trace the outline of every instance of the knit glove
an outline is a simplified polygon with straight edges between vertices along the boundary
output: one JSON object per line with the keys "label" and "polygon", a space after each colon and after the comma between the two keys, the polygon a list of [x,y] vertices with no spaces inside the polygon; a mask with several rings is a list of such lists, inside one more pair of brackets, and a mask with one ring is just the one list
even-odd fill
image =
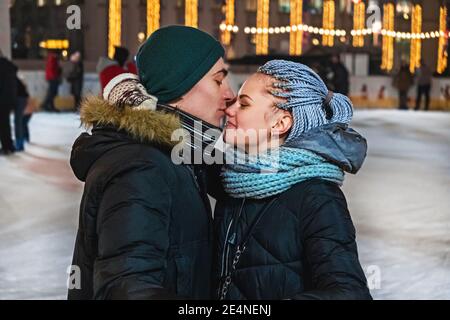
{"label": "knit glove", "polygon": [[156,110],[158,99],[148,93],[143,85],[141,84],[137,75],[130,73],[123,73],[112,79],[106,86],[103,92],[103,98],[110,103],[122,109],[126,106],[138,110]]}

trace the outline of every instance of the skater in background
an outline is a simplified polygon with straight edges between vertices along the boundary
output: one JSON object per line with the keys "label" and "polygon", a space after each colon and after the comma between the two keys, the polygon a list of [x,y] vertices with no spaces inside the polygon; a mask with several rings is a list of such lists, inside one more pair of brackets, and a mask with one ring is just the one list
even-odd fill
{"label": "skater in background", "polygon": [[344,95],[348,95],[349,91],[349,73],[347,69],[344,64],[340,60],[339,55],[333,55],[331,58],[331,65],[332,75],[331,82],[332,88],[331,88],[334,92],[339,93]]}
{"label": "skater in background", "polygon": [[137,74],[137,70],[136,65],[133,61],[128,61],[129,55],[129,49],[122,47],[115,47],[115,53],[113,59],[109,59],[108,57],[101,57],[97,65],[97,71],[99,75],[100,83],[102,91],[109,82],[113,78],[120,74],[126,73],[130,73]]}
{"label": "skater in background", "polygon": [[29,123],[33,114],[37,109],[37,105],[35,100],[29,98],[28,101],[27,106],[24,112],[23,120],[22,124],[23,128],[23,134],[24,140],[26,143],[30,143],[30,136]]}
{"label": "skater in background", "polygon": [[393,82],[393,86],[398,90],[399,96],[399,110],[408,110],[408,92],[413,84],[413,77],[410,72],[408,65],[403,61],[398,73],[394,77]]}
{"label": "skater in background", "polygon": [[74,104],[75,102],[74,109],[75,111],[79,110],[81,102],[82,94],[83,80],[84,72],[84,68],[82,59],[81,54],[78,50],[70,56],[70,61],[72,65],[72,69],[68,75],[67,80],[71,85],[71,92],[74,98]]}
{"label": "skater in background", "polygon": [[416,78],[417,76],[417,94],[415,110],[417,111],[421,109],[421,104],[422,96],[425,95],[425,111],[429,110],[430,99],[430,95],[432,76],[432,72],[430,68],[426,64],[422,58],[420,68],[417,69]]}
{"label": "skater in background", "polygon": [[17,77],[17,101],[14,112],[15,141],[16,149],[19,152],[24,151],[25,136],[24,135],[24,116],[25,110],[28,104],[29,96],[28,92],[25,85],[19,77]]}
{"label": "skater in background", "polygon": [[2,149],[0,149],[0,155],[11,155],[15,150],[11,135],[10,113],[14,109],[17,102],[17,82],[16,80],[17,68],[10,60],[3,56],[2,52],[0,50],[0,140]]}
{"label": "skater in background", "polygon": [[46,79],[48,83],[48,88],[46,96],[41,105],[41,110],[53,112],[57,112],[59,111],[55,108],[54,101],[55,98],[58,94],[59,85],[61,84],[61,77],[62,71],[57,54],[51,51],[48,54],[46,68]]}

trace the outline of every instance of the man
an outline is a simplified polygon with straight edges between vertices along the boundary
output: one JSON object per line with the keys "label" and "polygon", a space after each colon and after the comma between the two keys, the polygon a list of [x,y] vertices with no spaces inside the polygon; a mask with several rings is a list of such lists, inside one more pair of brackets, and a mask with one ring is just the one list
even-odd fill
{"label": "man", "polygon": [[71,283],[68,299],[166,299],[170,298],[207,299],[211,297],[212,239],[212,215],[206,191],[207,182],[203,165],[175,165],[171,159],[171,148],[177,143],[171,140],[173,131],[183,126],[193,135],[193,127],[187,123],[194,117],[202,119],[207,127],[219,127],[227,105],[234,97],[227,80],[227,69],[223,59],[224,49],[214,38],[198,29],[180,26],[169,26],[155,31],[140,49],[137,59],[140,79],[147,92],[157,98],[159,103],[168,104],[179,110],[178,116],[164,111],[135,108],[118,104],[114,105],[102,100],[90,100],[81,108],[81,118],[85,125],[94,127],[91,135],[84,133],[76,141],[72,151],[71,164],[76,176],[86,183],[80,211],[79,226],[73,259],[74,273],[79,267],[80,283]]}
{"label": "man", "polygon": [[0,155],[11,155],[15,150],[12,140],[11,133],[10,112],[14,109],[17,102],[17,67],[3,55],[0,50],[0,140],[2,149],[0,149]]}
{"label": "man", "polygon": [[422,95],[425,95],[425,111],[429,111],[430,97],[431,84],[432,76],[432,72],[430,68],[426,64],[422,58],[420,67],[417,74],[418,79],[418,83],[417,94],[416,105],[415,109],[416,111],[420,110],[421,105]]}
{"label": "man", "polygon": [[70,56],[70,61],[72,65],[72,68],[67,78],[68,81],[71,85],[71,92],[74,98],[74,110],[77,111],[79,110],[82,98],[82,93],[84,73],[84,68],[81,52],[77,51]]}
{"label": "man", "polygon": [[408,110],[408,92],[410,88],[413,84],[413,78],[409,70],[409,68],[406,62],[402,62],[401,66],[398,72],[394,77],[393,82],[393,86],[398,90],[399,96],[399,110]]}
{"label": "man", "polygon": [[349,91],[349,75],[348,71],[341,61],[339,55],[333,55],[331,59],[331,67],[333,75],[332,80],[333,91],[337,93],[342,93],[340,94],[348,95]]}
{"label": "man", "polygon": [[14,113],[14,119],[15,141],[15,148],[17,152],[21,152],[25,150],[25,127],[24,123],[25,115],[25,111],[28,104],[29,96],[28,90],[22,80],[17,76],[17,98]]}

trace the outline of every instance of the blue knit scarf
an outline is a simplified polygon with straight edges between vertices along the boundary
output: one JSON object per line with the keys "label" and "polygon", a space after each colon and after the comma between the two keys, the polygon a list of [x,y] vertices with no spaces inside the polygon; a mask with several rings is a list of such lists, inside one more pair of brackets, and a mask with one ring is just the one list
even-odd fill
{"label": "blue knit scarf", "polygon": [[280,194],[300,182],[314,178],[318,178],[334,182],[342,186],[344,178],[344,172],[337,166],[328,162],[322,157],[310,151],[303,149],[292,148],[282,147],[262,155],[250,156],[234,149],[232,154],[228,153],[227,158],[227,162],[222,173],[224,187],[226,192],[233,198],[246,198],[261,199]]}

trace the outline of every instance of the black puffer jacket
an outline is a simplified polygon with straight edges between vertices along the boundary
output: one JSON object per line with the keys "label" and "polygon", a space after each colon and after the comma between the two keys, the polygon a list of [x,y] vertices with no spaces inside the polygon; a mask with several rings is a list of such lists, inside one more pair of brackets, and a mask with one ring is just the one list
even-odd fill
{"label": "black puffer jacket", "polygon": [[1,109],[5,112],[9,112],[13,109],[17,102],[17,81],[16,83],[17,75],[17,67],[10,61],[4,57],[0,57],[0,105]]}
{"label": "black puffer jacket", "polygon": [[[86,133],[81,135],[74,144],[71,161],[72,168],[79,179],[86,182],[80,210],[79,226],[72,263],[81,269],[81,289],[69,289],[69,299],[162,299],[171,298],[206,299],[211,297],[212,223],[212,217],[202,172],[196,168],[173,164],[167,147],[170,143],[170,134],[179,124],[174,117],[154,112],[134,110],[121,113],[101,100],[91,100],[84,105],[81,112],[83,122],[88,125],[95,123],[99,126],[90,135]],[[115,129],[120,125],[122,130]]]}
{"label": "black puffer jacket", "polygon": [[[288,190],[276,196],[259,200],[227,198],[218,202],[215,212],[215,222],[218,239],[218,251],[216,267],[217,294],[218,298],[233,299],[371,299],[364,273],[359,263],[355,238],[355,230],[347,206],[346,199],[337,184],[319,179],[311,179],[297,184]],[[332,162],[340,163],[351,172],[356,172],[362,164],[367,146],[365,140],[355,132],[338,125],[333,127],[321,128],[304,136],[301,147],[314,151],[328,158]],[[245,248],[233,270],[233,264],[238,248],[242,249],[244,243]],[[228,290],[224,290],[227,277],[230,273]],[[319,142],[317,136],[322,137]]]}

